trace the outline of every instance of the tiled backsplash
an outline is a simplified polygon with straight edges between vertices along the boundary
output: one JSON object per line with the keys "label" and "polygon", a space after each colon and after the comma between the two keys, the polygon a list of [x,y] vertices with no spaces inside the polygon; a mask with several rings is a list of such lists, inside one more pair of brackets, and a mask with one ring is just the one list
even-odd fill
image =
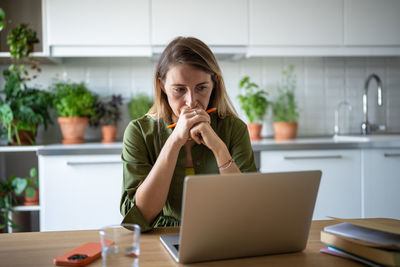
{"label": "tiled backsplash", "polygon": [[[269,57],[244,59],[239,61],[220,61],[227,89],[241,118],[246,121],[244,114],[241,109],[237,97],[239,93],[238,82],[245,75],[249,75],[251,79],[269,92],[272,100],[276,95],[276,85],[281,79],[281,69],[290,64],[294,64],[297,81],[296,95],[300,113],[299,126],[299,136],[332,135],[334,127],[334,112],[340,102],[347,101],[353,109],[346,112],[346,107],[341,108],[339,118],[342,124],[348,123],[348,130],[352,133],[359,133],[362,119],[362,97],[365,81],[369,74],[376,73],[383,81],[383,107],[377,107],[376,100],[377,96],[376,83],[372,80],[368,93],[369,101],[369,118],[371,123],[386,124],[388,132],[400,132],[400,57],[300,57]],[[62,64],[42,65],[42,73],[30,84],[42,88],[47,88],[57,76],[62,79],[70,79],[77,82],[84,81],[90,89],[96,92],[101,96],[107,96],[113,94],[122,94],[126,104],[130,97],[141,91],[153,96],[153,77],[155,62],[145,58],[72,58],[63,60]],[[57,122],[45,132],[40,128],[38,142],[60,142],[61,135]],[[271,109],[265,119],[263,136],[273,136]],[[89,140],[99,140],[101,136],[100,129],[88,128],[85,138]],[[129,121],[127,107],[125,106],[123,120],[119,126],[118,139],[122,138],[124,129]],[[0,79],[0,87],[4,88],[4,79]]]}

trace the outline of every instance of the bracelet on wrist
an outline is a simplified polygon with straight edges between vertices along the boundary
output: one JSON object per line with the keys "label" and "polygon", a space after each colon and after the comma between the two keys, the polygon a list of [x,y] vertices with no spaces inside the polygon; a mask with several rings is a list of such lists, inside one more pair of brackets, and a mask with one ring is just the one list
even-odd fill
{"label": "bracelet on wrist", "polygon": [[220,166],[218,166],[219,171],[220,170],[224,170],[227,169],[231,166],[234,161],[234,159],[232,158],[227,162],[225,163]]}

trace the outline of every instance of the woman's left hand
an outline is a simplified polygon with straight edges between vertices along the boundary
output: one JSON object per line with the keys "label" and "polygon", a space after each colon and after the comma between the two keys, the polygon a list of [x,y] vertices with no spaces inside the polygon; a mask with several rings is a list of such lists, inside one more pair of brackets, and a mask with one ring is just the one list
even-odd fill
{"label": "woman's left hand", "polygon": [[[209,148],[210,150],[214,151],[219,144],[220,144],[221,140],[219,137],[212,128],[209,122],[200,122],[191,128],[190,133],[190,137],[198,144],[203,144]],[[203,110],[196,110],[197,114],[201,114],[203,113],[209,115]]]}

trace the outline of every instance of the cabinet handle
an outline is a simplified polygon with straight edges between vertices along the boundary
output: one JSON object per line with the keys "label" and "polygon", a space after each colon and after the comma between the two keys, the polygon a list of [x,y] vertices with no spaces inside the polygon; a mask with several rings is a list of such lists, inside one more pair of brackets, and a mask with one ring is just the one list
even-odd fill
{"label": "cabinet handle", "polygon": [[384,157],[400,157],[400,153],[384,153]]}
{"label": "cabinet handle", "polygon": [[89,162],[82,161],[76,162],[72,161],[68,161],[67,160],[66,165],[70,166],[87,165],[91,165],[108,164],[122,164],[122,161],[92,161],[94,162],[88,161]]}
{"label": "cabinet handle", "polygon": [[316,159],[340,159],[344,157],[341,155],[322,155],[320,156],[284,156],[284,159],[287,160],[299,160]]}

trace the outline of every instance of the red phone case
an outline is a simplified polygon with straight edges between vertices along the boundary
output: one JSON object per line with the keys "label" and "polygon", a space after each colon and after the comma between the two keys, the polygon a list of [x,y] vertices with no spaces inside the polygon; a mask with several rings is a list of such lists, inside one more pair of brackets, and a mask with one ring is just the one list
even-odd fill
{"label": "red phone case", "polygon": [[[101,246],[100,242],[88,242],[64,254],[53,259],[53,263],[58,266],[84,266],[101,257]],[[108,241],[111,245],[114,242]]]}

